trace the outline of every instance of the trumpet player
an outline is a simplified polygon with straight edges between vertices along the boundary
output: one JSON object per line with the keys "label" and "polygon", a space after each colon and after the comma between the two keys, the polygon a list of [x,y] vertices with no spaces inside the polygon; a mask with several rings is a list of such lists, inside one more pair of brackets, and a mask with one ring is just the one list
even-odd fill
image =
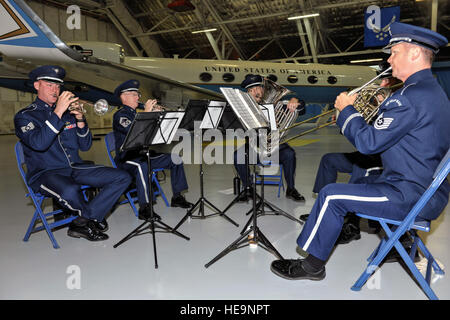
{"label": "trumpet player", "polygon": [[[284,178],[285,178],[287,186],[286,193],[286,197],[296,201],[305,201],[305,198],[295,189],[295,181],[296,159],[295,150],[286,143],[280,145],[279,150],[279,163],[283,165]],[[246,89],[249,94],[254,98],[257,103],[261,103],[264,95],[263,76],[250,74],[244,80],[241,84],[242,88]],[[234,165],[242,182],[244,188],[246,188],[249,183],[245,164],[237,159],[238,152],[234,152]],[[293,96],[289,101],[287,107],[292,113],[300,106],[302,109],[299,114],[304,114],[304,102]],[[243,193],[239,201],[247,201],[249,196],[253,196],[251,191],[250,194]]]}
{"label": "trumpet player", "polygon": [[[90,241],[100,241],[108,239],[107,231],[108,227],[105,217],[118,199],[130,184],[131,178],[127,172],[112,168],[84,163],[79,154],[79,150],[84,151],[89,150],[92,144],[92,136],[82,112],[78,108],[68,112],[68,107],[79,99],[68,91],[60,92],[66,70],[58,66],[42,66],[31,71],[29,75],[37,92],[37,98],[32,104],[16,114],[14,119],[16,136],[22,141],[27,171],[26,181],[34,191],[55,198],[62,207],[74,212],[79,215],[69,226],[68,235],[77,238],[84,238]],[[87,204],[84,199],[80,189],[82,184],[101,189],[96,197]]]}
{"label": "trumpet player", "polygon": [[[113,128],[115,139],[116,156],[115,158],[117,165],[131,174],[136,180],[136,186],[139,205],[139,218],[144,220],[150,217],[148,207],[151,203],[148,194],[149,186],[147,186],[149,172],[148,169],[147,158],[136,152],[130,151],[122,152],[118,151],[123,143],[133,121],[137,113],[136,109],[138,108],[140,95],[139,90],[140,84],[138,80],[128,80],[118,86],[115,90],[114,95],[121,99],[122,107],[113,115]],[[171,173],[171,183],[173,195],[171,202],[172,207],[190,208],[193,205],[185,199],[181,192],[188,189],[188,186],[183,165],[180,158],[176,165],[173,160],[178,155],[172,154],[161,154],[151,153],[152,168],[170,169]],[[144,106],[144,111],[149,112],[161,110],[156,99],[148,99]]]}
{"label": "trumpet player", "polygon": [[[337,123],[343,135],[363,154],[380,153],[384,171],[374,182],[363,184],[329,184],[322,189],[296,242],[309,255],[304,259],[275,260],[271,265],[271,270],[279,276],[293,280],[322,280],[325,276],[325,264],[340,233],[347,212],[359,212],[369,215],[398,220],[404,219],[432,181],[434,172],[450,146],[450,128],[447,123],[450,116],[450,107],[448,97],[432,74],[431,67],[434,55],[449,42],[445,37],[431,30],[395,21],[390,27],[391,40],[388,46],[383,49],[391,53],[388,61],[392,68],[392,75],[404,82],[403,86],[381,104],[374,126],[368,125],[353,106],[356,97],[343,93],[338,96],[335,102],[335,107],[340,113]],[[438,218],[448,201],[450,186],[448,182],[444,181],[428,203],[418,215],[418,219],[431,220]]]}

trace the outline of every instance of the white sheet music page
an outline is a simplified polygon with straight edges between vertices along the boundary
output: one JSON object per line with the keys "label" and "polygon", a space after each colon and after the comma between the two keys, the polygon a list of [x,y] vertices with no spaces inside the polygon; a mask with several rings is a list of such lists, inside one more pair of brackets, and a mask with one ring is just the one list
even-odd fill
{"label": "white sheet music page", "polygon": [[208,109],[203,118],[200,127],[200,129],[211,129],[216,128],[222,116],[224,109],[226,105],[226,102],[220,101],[211,101],[208,107]]}
{"label": "white sheet music page", "polygon": [[185,114],[185,111],[179,111],[177,112],[168,112],[164,113],[163,117],[160,124],[160,128],[158,129],[152,142],[152,144],[169,144],[172,140]]}
{"label": "white sheet music page", "polygon": [[271,131],[273,131],[277,130],[277,127],[275,115],[274,108],[273,104],[266,104],[261,106],[261,109],[264,115],[267,119],[270,124]]}
{"label": "white sheet music page", "polygon": [[261,111],[258,104],[254,101],[248,93],[243,92],[238,89],[230,88],[225,88],[221,87],[220,89],[231,106],[238,118],[244,126],[246,130],[264,127],[268,127],[268,123]]}

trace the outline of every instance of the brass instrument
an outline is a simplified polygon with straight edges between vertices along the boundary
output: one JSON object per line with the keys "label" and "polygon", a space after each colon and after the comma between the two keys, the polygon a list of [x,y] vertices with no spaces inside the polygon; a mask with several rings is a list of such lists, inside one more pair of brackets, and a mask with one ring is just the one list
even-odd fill
{"label": "brass instrument", "polygon": [[391,89],[373,84],[371,84],[360,90],[356,99],[353,105],[356,110],[362,115],[365,121],[369,124],[372,122],[373,118],[377,115],[379,108],[381,104],[391,93]]}
{"label": "brass instrument", "polygon": [[[164,105],[156,104],[153,109],[152,112],[163,111],[180,111],[183,109],[180,107],[168,107]],[[139,102],[138,105],[138,109],[146,110],[145,109],[145,104],[141,102]]]}
{"label": "brass instrument", "polygon": [[[393,67],[389,67],[372,79],[363,85],[349,92],[348,95],[352,95],[358,93],[358,95],[353,105],[356,110],[361,114],[366,122],[370,123],[378,112],[378,110],[381,104],[391,93],[393,88],[381,87],[373,83],[374,81],[378,79],[383,75],[390,71]],[[286,143],[291,140],[295,139],[299,137],[336,123],[336,119],[324,124],[288,138],[287,138],[279,143]],[[317,118],[333,113],[336,110],[332,109],[313,117],[294,124],[284,129],[286,131],[293,128]]]}
{"label": "brass instrument", "polygon": [[102,116],[109,112],[112,108],[111,107],[105,99],[100,99],[94,103],[84,100],[78,100],[70,104],[68,110],[73,111],[73,110],[77,110],[83,113],[86,113],[87,111],[84,107],[85,105],[88,106],[92,107],[95,114],[99,116]]}
{"label": "brass instrument", "polygon": [[[282,97],[293,92],[282,86],[270,80],[271,79],[264,78],[264,94],[262,100],[264,104],[273,104],[274,108],[275,118],[277,128],[279,132],[277,136],[276,141],[275,145],[278,145],[278,141],[280,141],[282,137],[286,132],[286,129],[294,123],[298,117],[298,110],[290,111],[287,107],[287,101],[280,101]],[[268,132],[267,139],[267,148],[266,152],[269,154],[274,151],[272,145],[275,141],[272,141],[272,134]]]}

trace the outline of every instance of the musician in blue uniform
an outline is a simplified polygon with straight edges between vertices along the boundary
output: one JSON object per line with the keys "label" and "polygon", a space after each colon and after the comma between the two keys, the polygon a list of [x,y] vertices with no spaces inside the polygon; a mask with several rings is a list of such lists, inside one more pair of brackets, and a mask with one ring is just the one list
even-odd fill
{"label": "musician in blue uniform", "polygon": [[[105,217],[118,199],[130,184],[131,178],[126,171],[97,165],[85,164],[79,155],[79,150],[84,151],[89,150],[92,144],[92,136],[83,113],[78,109],[68,111],[69,106],[77,103],[78,98],[68,91],[60,92],[66,70],[58,66],[46,66],[35,68],[29,75],[37,92],[37,98],[31,105],[16,114],[14,120],[16,134],[22,142],[27,170],[27,181],[33,190],[56,199],[62,207],[74,211],[79,215],[69,226],[68,235],[77,238],[81,237],[91,241],[99,241],[108,239],[107,233],[108,227]],[[100,189],[96,197],[87,203],[84,199],[80,189],[81,185],[87,185]]]}
{"label": "musician in blue uniform", "polygon": [[[286,197],[296,201],[305,201],[305,198],[296,190],[295,185],[296,155],[295,150],[286,143],[280,145],[278,150],[279,154],[279,162],[283,167],[284,178],[285,178],[287,187],[286,192]],[[254,98],[257,103],[263,103],[264,89],[264,80],[262,76],[258,75],[248,74],[241,84],[242,88],[246,89],[249,94]],[[239,152],[237,150],[234,154],[234,165],[245,189],[249,185],[246,167],[244,159],[238,159]],[[297,108],[300,115],[305,113],[304,102],[293,96],[289,101],[287,107],[293,113]],[[247,201],[249,196],[253,196],[253,191],[248,194],[243,193],[238,201]]]}
{"label": "musician in blue uniform", "polygon": [[[445,37],[431,30],[407,24],[395,22],[390,27],[391,37],[389,45],[385,48],[390,50],[389,62],[392,67],[393,76],[403,81],[404,85],[391,96],[382,103],[373,126],[368,125],[352,105],[355,97],[343,92],[336,98],[335,107],[341,112],[337,121],[343,135],[363,154],[380,153],[383,165],[383,172],[373,183],[363,184],[329,184],[321,190],[303,229],[297,240],[298,246],[309,254],[305,259],[291,260],[277,260],[271,263],[271,269],[275,274],[288,279],[303,279],[320,280],[325,277],[325,264],[339,235],[345,216],[347,212],[361,212],[365,214],[402,221],[430,184],[435,170],[450,146],[450,127],[447,122],[450,117],[450,104],[446,94],[431,73],[431,67],[434,56],[441,46],[445,46],[449,42]],[[418,219],[433,220],[438,217],[447,204],[450,188],[448,181],[444,181],[427,205],[418,215]]]}
{"label": "musician in blue uniform", "polygon": [[[381,174],[382,168],[381,158],[379,154],[370,154],[366,155],[356,151],[348,153],[328,153],[322,156],[317,173],[313,189],[313,193],[318,194],[322,188],[331,183],[336,183],[338,172],[352,174],[348,183],[368,183],[375,180]],[[353,213],[349,213],[346,217],[341,233],[336,243],[339,244],[345,244],[361,238],[360,231],[360,218]],[[386,87],[391,89],[391,94],[398,88],[401,81],[392,76],[392,70],[388,71],[390,64],[385,61],[379,64],[380,81],[381,79],[380,87]],[[370,231],[376,233],[380,230],[380,226],[376,221],[368,220]],[[300,220],[306,221],[310,214],[304,214],[300,216]]]}
{"label": "musician in blue uniform", "polygon": [[[139,100],[140,96],[139,90],[140,84],[138,80],[128,80],[118,86],[115,90],[114,95],[121,99],[122,107],[113,115],[113,128],[115,139],[116,156],[115,158],[117,165],[131,174],[136,180],[136,186],[139,205],[139,218],[144,219],[149,218],[150,210],[147,210],[150,204],[148,180],[148,165],[146,156],[139,154],[139,151],[124,151],[120,152],[120,148],[124,141],[133,121],[137,113],[136,109],[140,106]],[[178,155],[174,154],[168,154],[156,153],[152,151],[150,155],[151,159],[152,168],[159,168],[170,169],[171,175],[171,183],[173,194],[171,201],[171,207],[191,208],[192,204],[185,199],[181,192],[188,189],[188,186],[182,161]],[[158,111],[159,107],[156,99],[150,99],[145,103],[144,112]]]}

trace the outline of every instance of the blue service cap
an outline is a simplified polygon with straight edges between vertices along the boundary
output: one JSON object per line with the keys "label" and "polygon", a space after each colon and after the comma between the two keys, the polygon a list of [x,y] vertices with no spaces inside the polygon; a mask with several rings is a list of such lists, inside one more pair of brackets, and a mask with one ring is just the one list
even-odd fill
{"label": "blue service cap", "polygon": [[114,92],[114,95],[118,97],[124,92],[133,91],[137,91],[139,90],[140,82],[137,80],[131,79],[133,80],[128,80],[124,82],[117,87]]}
{"label": "blue service cap", "polygon": [[448,41],[446,37],[440,34],[429,29],[424,28],[408,24],[397,22],[395,22],[390,25],[390,29],[389,31],[391,36],[390,43],[382,49],[386,53],[390,53],[390,48],[395,45],[401,42],[406,42],[421,46],[431,50],[436,54],[439,50],[439,46],[440,47],[447,45]]}
{"label": "blue service cap", "polygon": [[36,68],[29,73],[29,76],[30,80],[34,82],[39,80],[43,80],[56,83],[63,84],[64,82],[63,80],[65,76],[65,69],[59,66],[49,65],[45,65],[37,68]]}
{"label": "blue service cap", "polygon": [[263,77],[259,75],[248,74],[245,78],[241,84],[241,87],[247,89],[248,89],[254,86],[263,86]]}

